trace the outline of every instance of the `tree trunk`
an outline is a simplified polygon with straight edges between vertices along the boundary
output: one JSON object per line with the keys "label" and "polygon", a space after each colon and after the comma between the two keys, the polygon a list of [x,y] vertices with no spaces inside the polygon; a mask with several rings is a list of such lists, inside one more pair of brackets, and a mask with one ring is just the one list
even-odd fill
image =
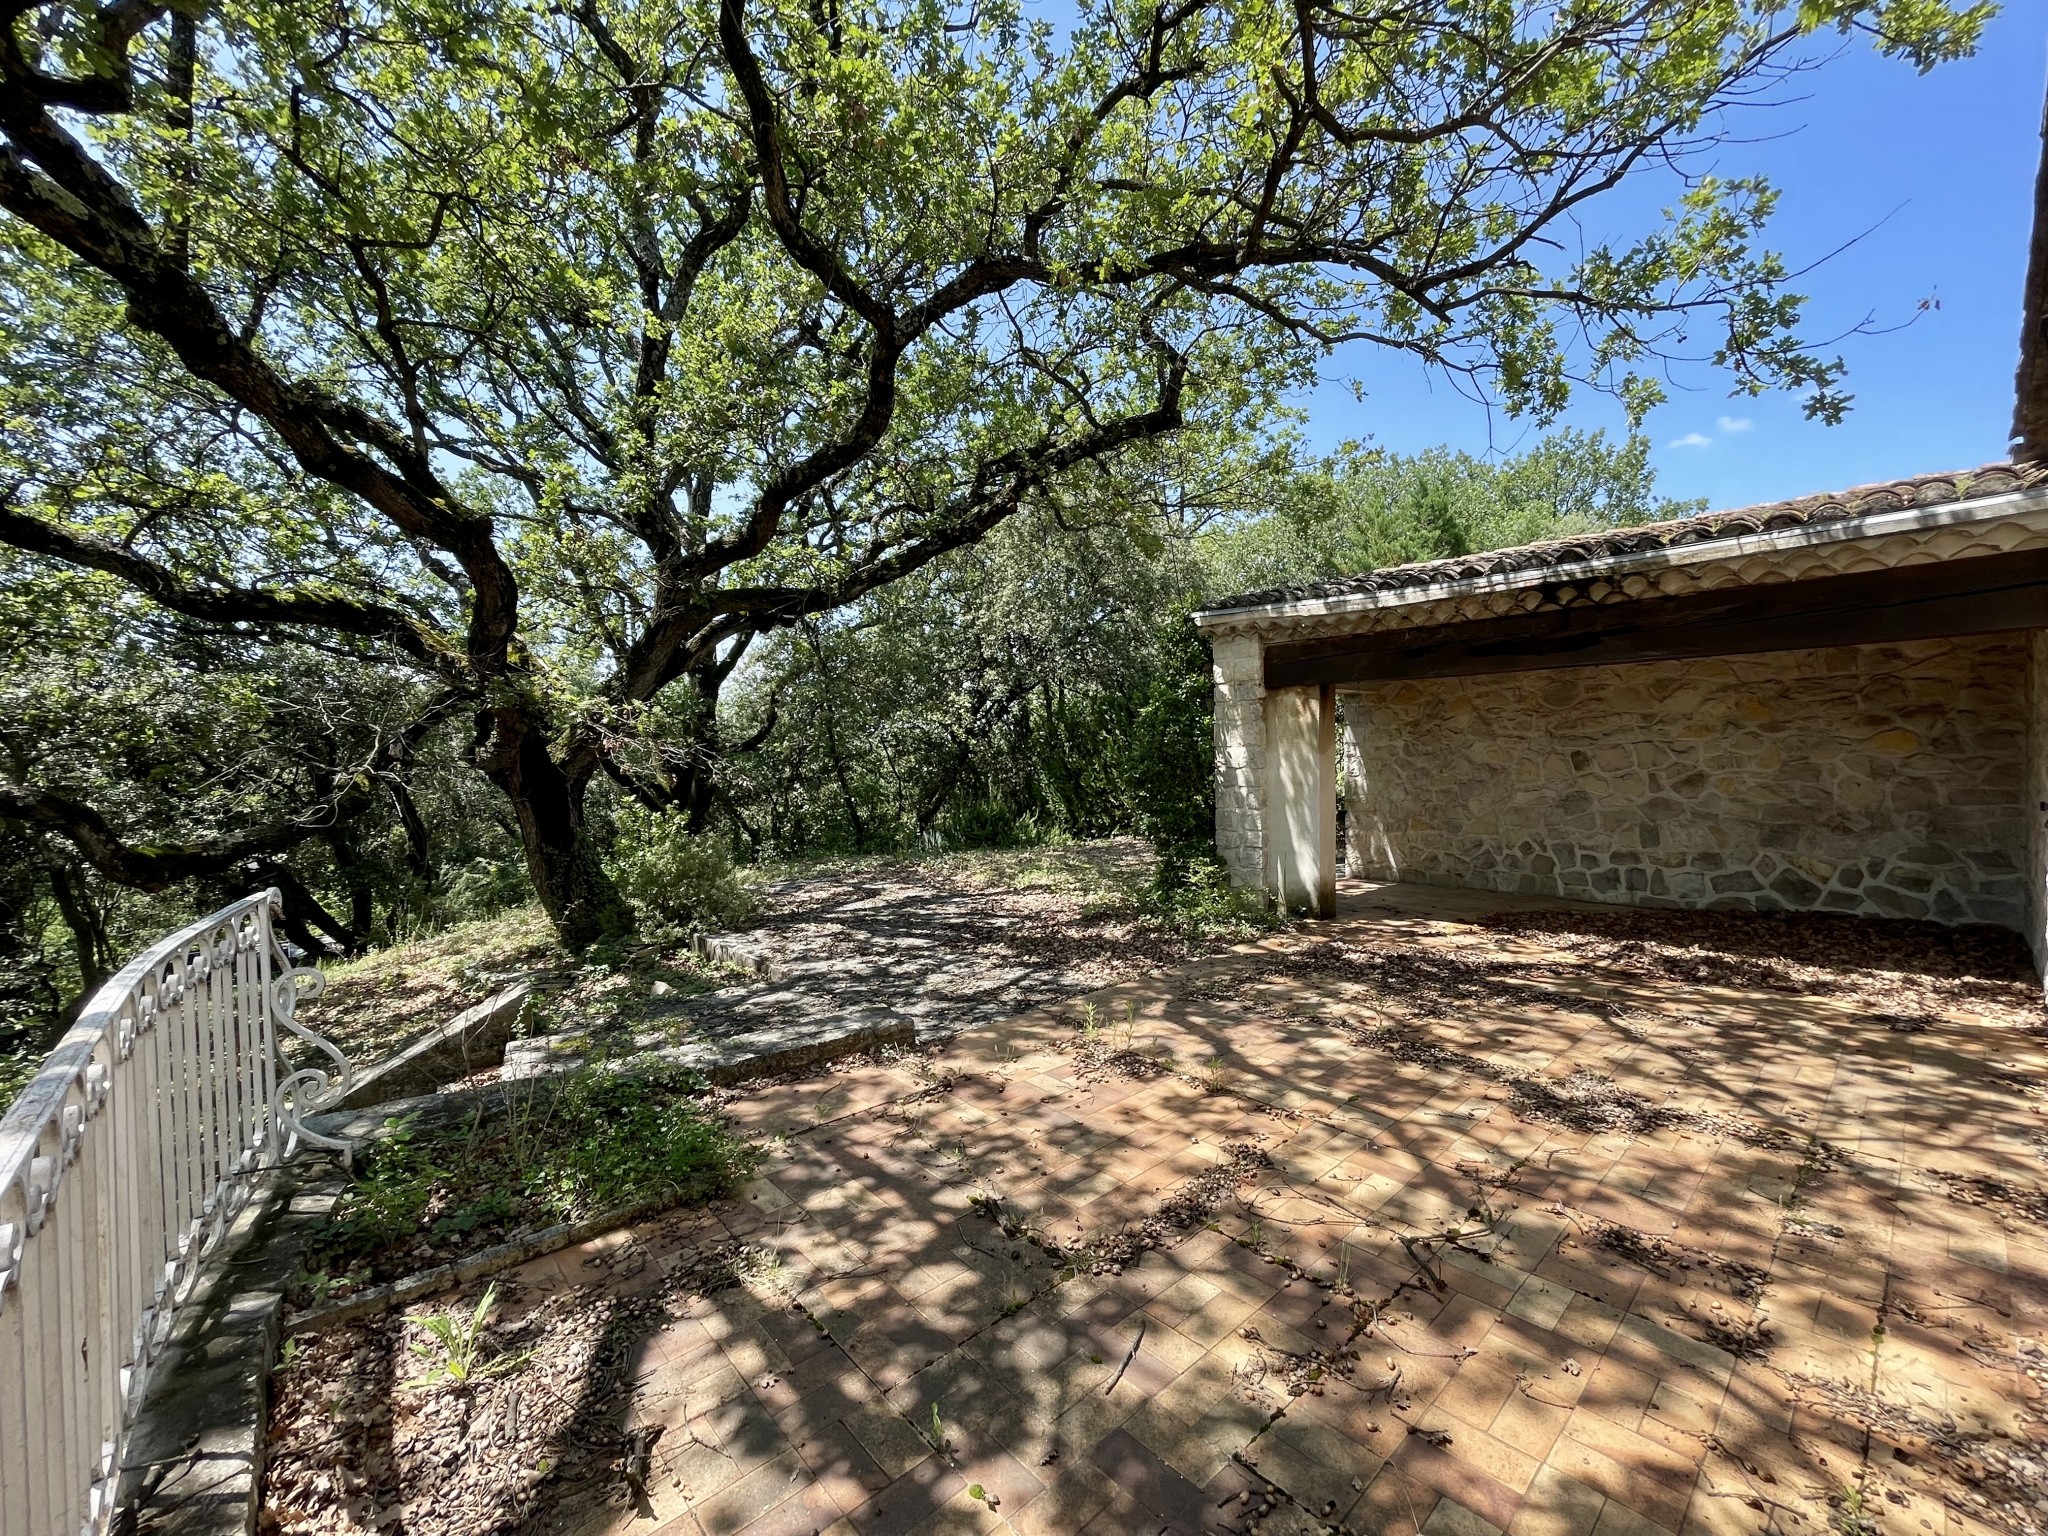
{"label": "tree trunk", "polygon": [[[620,788],[653,813],[673,812],[684,816],[686,831],[693,836],[704,833],[719,799],[718,774],[726,756],[718,713],[720,694],[729,666],[716,658],[685,673],[682,682],[688,686],[688,741],[682,746],[661,745],[653,772],[649,774],[608,759],[604,766]],[[764,730],[737,750],[751,751],[765,736]],[[771,700],[768,728],[772,729],[775,710]]]}
{"label": "tree trunk", "polygon": [[574,783],[549,754],[541,726],[515,707],[499,706],[478,712],[472,755],[474,763],[505,794],[513,810],[530,877],[538,898],[566,948],[580,951],[601,940],[629,935],[635,923],[632,911],[603,868],[585,830],[582,785]]}
{"label": "tree trunk", "polygon": [[702,733],[699,745],[699,752],[680,804],[686,815],[686,829],[692,835],[700,835],[707,829],[716,798],[715,764],[718,760],[717,726],[715,722]]}
{"label": "tree trunk", "polygon": [[351,829],[342,825],[325,834],[335,863],[337,874],[348,896],[349,910],[347,919],[350,953],[358,953],[369,945],[374,928],[374,892],[364,859]]}
{"label": "tree trunk", "polygon": [[82,881],[59,861],[51,857],[47,866],[53,897],[62,918],[71,933],[81,987],[71,1003],[54,1022],[47,1041],[52,1047],[83,1010],[114,968],[104,924]]}
{"label": "tree trunk", "polygon": [[[361,954],[368,946],[368,931],[355,929],[331,913],[293,869],[279,861],[255,861],[240,872],[248,884],[276,886],[284,902],[284,928],[295,943],[313,953],[339,958]],[[230,899],[238,893],[231,888],[227,892]]]}
{"label": "tree trunk", "polygon": [[825,745],[853,835],[855,851],[866,851],[868,838],[849,779],[847,768],[839,746],[833,697],[835,682],[814,625],[806,625],[804,631],[824,685],[819,694],[819,707],[823,717]]}
{"label": "tree trunk", "polygon": [[430,832],[403,776],[395,774],[385,784],[401,822],[406,839],[408,868],[425,884],[431,888],[436,883],[437,875],[432,859]]}

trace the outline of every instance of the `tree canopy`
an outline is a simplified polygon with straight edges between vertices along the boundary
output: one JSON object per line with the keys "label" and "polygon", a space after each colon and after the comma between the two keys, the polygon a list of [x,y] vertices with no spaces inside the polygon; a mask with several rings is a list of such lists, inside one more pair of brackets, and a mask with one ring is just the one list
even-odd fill
{"label": "tree canopy", "polygon": [[1180,436],[1230,452],[1347,342],[1401,350],[1542,421],[1587,386],[1646,410],[1664,358],[1708,353],[1738,390],[1796,389],[1823,420],[1844,410],[1840,363],[1806,343],[1784,265],[1759,242],[1774,194],[1759,181],[1692,174],[1661,216],[1605,239],[1588,220],[1604,195],[1642,173],[1697,164],[1731,110],[1765,99],[1849,32],[1923,69],[1970,49],[1990,8],[1931,0],[1430,0],[1361,12],[1334,0],[1088,0],[1059,28],[1011,2],[443,0],[325,4],[0,1],[0,418],[0,540],[42,564],[90,572],[220,644],[274,642],[388,674],[384,708],[286,805],[169,849],[69,792],[55,763],[0,785],[0,815],[68,839],[110,879],[231,865],[324,837],[434,729],[463,721],[466,759],[502,796],[536,892],[571,944],[622,931],[632,918],[592,851],[584,810],[594,781],[655,806],[691,800],[716,753],[719,691],[761,636],[800,630],[984,538],[1008,519],[1144,488]]}
{"label": "tree canopy", "polygon": [[1153,487],[1143,516],[1122,503],[1028,510],[984,540],[861,600],[840,623],[801,626],[764,643],[726,689],[727,736],[717,802],[750,848],[767,857],[1138,832],[1183,855],[1208,842],[1213,817],[1208,655],[1188,619],[1193,610],[1235,594],[1370,568],[1687,515],[1701,505],[1658,496],[1644,441],[1559,430],[1522,453],[1490,461],[1437,450],[1414,456],[1350,452],[1318,464],[1181,461]]}

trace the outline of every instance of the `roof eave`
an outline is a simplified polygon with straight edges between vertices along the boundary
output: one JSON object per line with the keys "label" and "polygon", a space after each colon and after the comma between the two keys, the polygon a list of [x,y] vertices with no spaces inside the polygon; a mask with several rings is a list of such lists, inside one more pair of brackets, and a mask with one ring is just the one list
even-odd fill
{"label": "roof eave", "polygon": [[1845,541],[1880,538],[1967,523],[1996,520],[2022,512],[2048,509],[2048,484],[1984,497],[1727,537],[1413,587],[1199,611],[1192,617],[1204,632],[1219,628],[1324,618],[1439,602],[1487,593],[1515,591],[1736,558],[1750,558]]}

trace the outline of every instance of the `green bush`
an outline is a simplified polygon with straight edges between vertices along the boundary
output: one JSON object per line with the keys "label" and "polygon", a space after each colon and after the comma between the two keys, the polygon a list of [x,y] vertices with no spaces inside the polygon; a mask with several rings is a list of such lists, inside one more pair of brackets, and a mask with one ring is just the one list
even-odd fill
{"label": "green bush", "polygon": [[524,863],[517,856],[502,859],[476,858],[459,867],[447,881],[446,890],[426,928],[430,932],[450,924],[487,918],[533,899],[533,889]]}
{"label": "green bush", "polygon": [[1170,861],[1163,850],[1155,883],[1138,899],[1140,909],[1156,926],[1198,941],[1246,940],[1279,925],[1283,920],[1259,892],[1232,888],[1226,867],[1212,853],[1183,851],[1180,858]]}
{"label": "green bush", "polygon": [[453,1144],[418,1135],[411,1117],[399,1123],[387,1139],[376,1145],[355,1169],[352,1183],[336,1206],[321,1240],[325,1245],[352,1254],[368,1253],[417,1235],[438,1185],[449,1177]]}
{"label": "green bush", "polygon": [[942,849],[1000,849],[1031,845],[1042,840],[1043,835],[1035,817],[1028,813],[1020,816],[1016,810],[999,799],[975,796],[955,800],[948,805],[935,830]]}
{"label": "green bush", "polygon": [[307,1251],[307,1289],[324,1296],[336,1288],[409,1272],[452,1251],[470,1251],[527,1231],[657,1198],[692,1205],[732,1192],[751,1174],[758,1154],[703,1102],[703,1077],[666,1064],[625,1072],[599,1061],[574,1073],[553,1092],[522,1099],[503,1114],[428,1129],[405,1123],[358,1158],[349,1184]]}
{"label": "green bush", "polygon": [[1152,842],[1159,859],[1158,887],[1170,893],[1190,881],[1201,881],[1200,865],[1211,849],[1214,818],[1214,771],[1209,652],[1190,618],[1182,616],[1168,624],[1157,669],[1148,680],[1129,740],[1124,772],[1138,830]]}
{"label": "green bush", "polygon": [[695,1100],[705,1087],[702,1078],[677,1068],[662,1066],[638,1071],[585,1070],[574,1075],[547,1109],[547,1154],[530,1159],[527,1188],[544,1207],[563,1220],[660,1195],[693,1204],[736,1188],[752,1167],[752,1150]]}
{"label": "green bush", "polygon": [[682,814],[654,813],[632,804],[622,806],[616,816],[616,838],[611,859],[613,879],[641,914],[661,923],[684,928],[729,928],[744,922],[754,910],[753,899],[739,876],[728,843],[714,834],[690,834]]}

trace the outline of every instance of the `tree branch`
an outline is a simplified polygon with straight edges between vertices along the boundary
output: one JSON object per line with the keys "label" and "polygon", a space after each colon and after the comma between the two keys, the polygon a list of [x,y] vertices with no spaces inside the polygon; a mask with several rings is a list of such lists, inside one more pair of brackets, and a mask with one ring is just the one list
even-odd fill
{"label": "tree branch", "polygon": [[[165,251],[110,171],[24,93],[0,90],[0,205],[112,279],[125,292],[131,322],[162,339],[193,374],[223,391],[272,428],[307,473],[363,499],[408,534],[449,552],[462,565],[474,591],[467,642],[471,663],[485,676],[504,670],[516,625],[518,585],[494,542],[491,518],[467,513],[440,482],[426,454],[405,434],[357,406],[281,374],[225,317],[199,282]],[[383,457],[392,467],[379,464],[364,447]]]}
{"label": "tree branch", "polygon": [[205,585],[191,581],[115,542],[69,529],[15,509],[0,494],[0,542],[84,568],[114,575],[166,608],[206,622],[286,627],[305,626],[386,641],[466,692],[475,688],[478,680],[463,657],[449,650],[437,634],[396,608],[335,595],[273,592],[257,588]]}
{"label": "tree branch", "polygon": [[159,891],[183,880],[223,875],[250,860],[272,858],[325,830],[328,822],[282,822],[253,833],[209,843],[136,847],[121,839],[97,810],[59,793],[34,786],[0,781],[0,816],[54,833],[70,841],[95,869],[118,884],[144,890]]}

